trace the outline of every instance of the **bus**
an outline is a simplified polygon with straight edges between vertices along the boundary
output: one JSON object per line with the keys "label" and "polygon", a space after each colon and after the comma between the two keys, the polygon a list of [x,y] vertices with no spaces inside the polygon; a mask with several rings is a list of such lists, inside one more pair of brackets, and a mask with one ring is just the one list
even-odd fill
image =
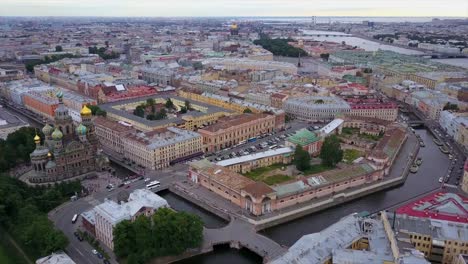
{"label": "bus", "polygon": [[250,143],[251,142],[255,142],[257,139],[257,137],[254,137],[250,138],[246,141]]}
{"label": "bus", "polygon": [[154,181],[150,182],[150,183],[146,185],[146,188],[149,190],[159,187],[160,187],[160,182],[158,181]]}
{"label": "bus", "polygon": [[268,148],[270,149],[274,149],[278,147],[277,145],[273,145]]}
{"label": "bus", "polygon": [[73,224],[76,223],[76,222],[78,218],[78,214],[74,214],[73,219],[72,217],[72,222]]}

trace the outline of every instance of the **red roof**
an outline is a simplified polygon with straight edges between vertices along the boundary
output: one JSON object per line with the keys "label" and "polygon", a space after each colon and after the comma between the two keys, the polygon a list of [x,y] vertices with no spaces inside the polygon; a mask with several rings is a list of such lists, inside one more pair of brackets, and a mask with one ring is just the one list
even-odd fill
{"label": "red roof", "polygon": [[465,223],[468,223],[468,198],[459,194],[442,192],[437,192],[424,197],[419,200],[401,207],[396,210],[396,214],[402,214],[410,216],[442,220]]}

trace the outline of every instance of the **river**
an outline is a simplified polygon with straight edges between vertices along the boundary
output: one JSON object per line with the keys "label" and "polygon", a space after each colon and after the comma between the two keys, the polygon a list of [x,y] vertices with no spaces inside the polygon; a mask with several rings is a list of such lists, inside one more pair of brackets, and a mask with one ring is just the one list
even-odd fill
{"label": "river", "polygon": [[[301,236],[319,231],[327,227],[341,218],[351,213],[365,211],[374,212],[386,209],[396,205],[403,204],[407,201],[422,194],[440,188],[439,177],[447,173],[449,162],[447,155],[441,153],[432,140],[432,136],[428,130],[424,129],[419,129],[415,132],[420,135],[427,146],[420,149],[418,156],[423,158],[423,163],[416,174],[410,174],[406,182],[402,185],[386,191],[379,192],[351,202],[316,213],[301,218],[263,231],[263,234],[283,245],[290,246],[296,242]],[[180,263],[236,263],[240,264],[261,263],[256,255],[240,254],[238,250],[225,250],[195,257]]]}

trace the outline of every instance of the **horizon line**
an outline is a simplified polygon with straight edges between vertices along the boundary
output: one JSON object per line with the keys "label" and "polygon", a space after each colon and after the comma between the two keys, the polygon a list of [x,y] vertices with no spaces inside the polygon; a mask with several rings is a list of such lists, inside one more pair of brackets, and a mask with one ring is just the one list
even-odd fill
{"label": "horizon line", "polygon": [[0,15],[0,17],[77,17],[100,18],[300,18],[323,17],[327,18],[330,17],[336,17],[359,18],[455,18],[464,19],[468,20],[468,17],[458,16],[429,16],[425,15],[403,16],[359,16],[334,15],[326,16],[321,15],[299,16],[290,15],[268,16],[243,16],[239,15],[229,16],[215,16],[217,15],[209,16],[181,16],[177,15],[169,16],[97,16],[75,15],[66,15],[62,16],[52,15]]}

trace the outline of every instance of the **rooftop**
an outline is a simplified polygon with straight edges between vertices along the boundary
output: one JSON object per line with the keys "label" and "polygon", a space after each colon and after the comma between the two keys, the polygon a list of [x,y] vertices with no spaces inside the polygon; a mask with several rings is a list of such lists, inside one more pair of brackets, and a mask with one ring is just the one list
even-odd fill
{"label": "rooftop", "polygon": [[257,114],[251,113],[244,113],[244,114],[228,116],[223,117],[218,119],[218,121],[214,124],[208,126],[199,130],[203,130],[211,132],[216,132],[229,129],[230,128],[242,125],[243,124],[259,120],[260,119],[268,117],[268,115],[266,114],[261,113]]}
{"label": "rooftop", "polygon": [[232,113],[233,111],[212,105],[200,102],[196,102],[189,100],[191,104],[192,108],[203,110],[204,111],[190,111],[185,114],[180,115],[176,117],[159,120],[150,120],[137,116],[127,110],[133,110],[134,107],[127,108],[131,105],[135,105],[146,102],[147,99],[160,99],[166,101],[169,97],[174,103],[177,101],[184,102],[188,99],[172,95],[152,95],[154,96],[149,96],[130,99],[118,101],[100,105],[101,108],[109,113],[117,116],[121,116],[127,119],[150,126],[158,126],[167,125],[173,123],[178,124],[184,122],[182,117],[189,116],[197,116],[216,113],[219,112]]}
{"label": "rooftop", "polygon": [[119,204],[114,201],[110,200],[106,200],[105,202],[98,205],[94,209],[96,213],[104,217],[114,225],[124,220],[129,219],[134,216],[140,209],[144,207],[157,209],[163,207],[169,207],[167,201],[156,194],[148,190],[144,189],[136,189],[130,194],[129,199],[127,203]]}
{"label": "rooftop", "polygon": [[302,146],[305,146],[312,143],[317,141],[321,139],[314,133],[304,128],[297,131],[291,136],[286,139],[288,141],[294,144]]}
{"label": "rooftop", "polygon": [[201,135],[195,132],[181,129],[174,127],[167,127],[154,130],[146,133],[138,132],[128,135],[125,139],[136,142],[140,144],[144,144],[149,149],[155,149],[166,146],[189,140],[201,137]]}
{"label": "rooftop", "polygon": [[396,210],[398,214],[417,217],[441,220],[464,223],[468,224],[468,198],[465,197],[459,194],[442,192],[438,192],[424,197],[416,201],[401,207]]}
{"label": "rooftop", "polygon": [[236,164],[252,161],[268,157],[280,155],[286,155],[291,154],[294,152],[291,148],[287,147],[283,148],[281,148],[255,153],[248,155],[243,156],[230,159],[227,159],[216,163],[216,164],[224,167],[226,166],[230,166]]}
{"label": "rooftop", "polygon": [[[346,263],[382,263],[386,260],[393,261],[394,257],[391,250],[390,243],[387,237],[382,221],[375,219],[365,218],[359,217],[356,213],[345,217],[318,233],[309,234],[302,237],[290,248],[286,254],[272,262],[273,264],[288,263],[299,263],[303,264],[308,263],[312,264],[323,263],[328,259],[333,258],[334,263],[345,263],[343,262],[335,262],[335,256],[338,260],[342,260],[342,257],[346,257]],[[360,251],[348,249],[352,243],[362,238],[369,238],[369,251]],[[366,223],[372,227],[372,232],[365,232],[362,227]],[[357,260],[354,262],[347,262],[350,260]]]}
{"label": "rooftop", "polygon": [[55,252],[57,253],[53,253],[50,255],[39,259],[34,263],[39,264],[75,264],[75,263],[66,253],[62,252]]}

